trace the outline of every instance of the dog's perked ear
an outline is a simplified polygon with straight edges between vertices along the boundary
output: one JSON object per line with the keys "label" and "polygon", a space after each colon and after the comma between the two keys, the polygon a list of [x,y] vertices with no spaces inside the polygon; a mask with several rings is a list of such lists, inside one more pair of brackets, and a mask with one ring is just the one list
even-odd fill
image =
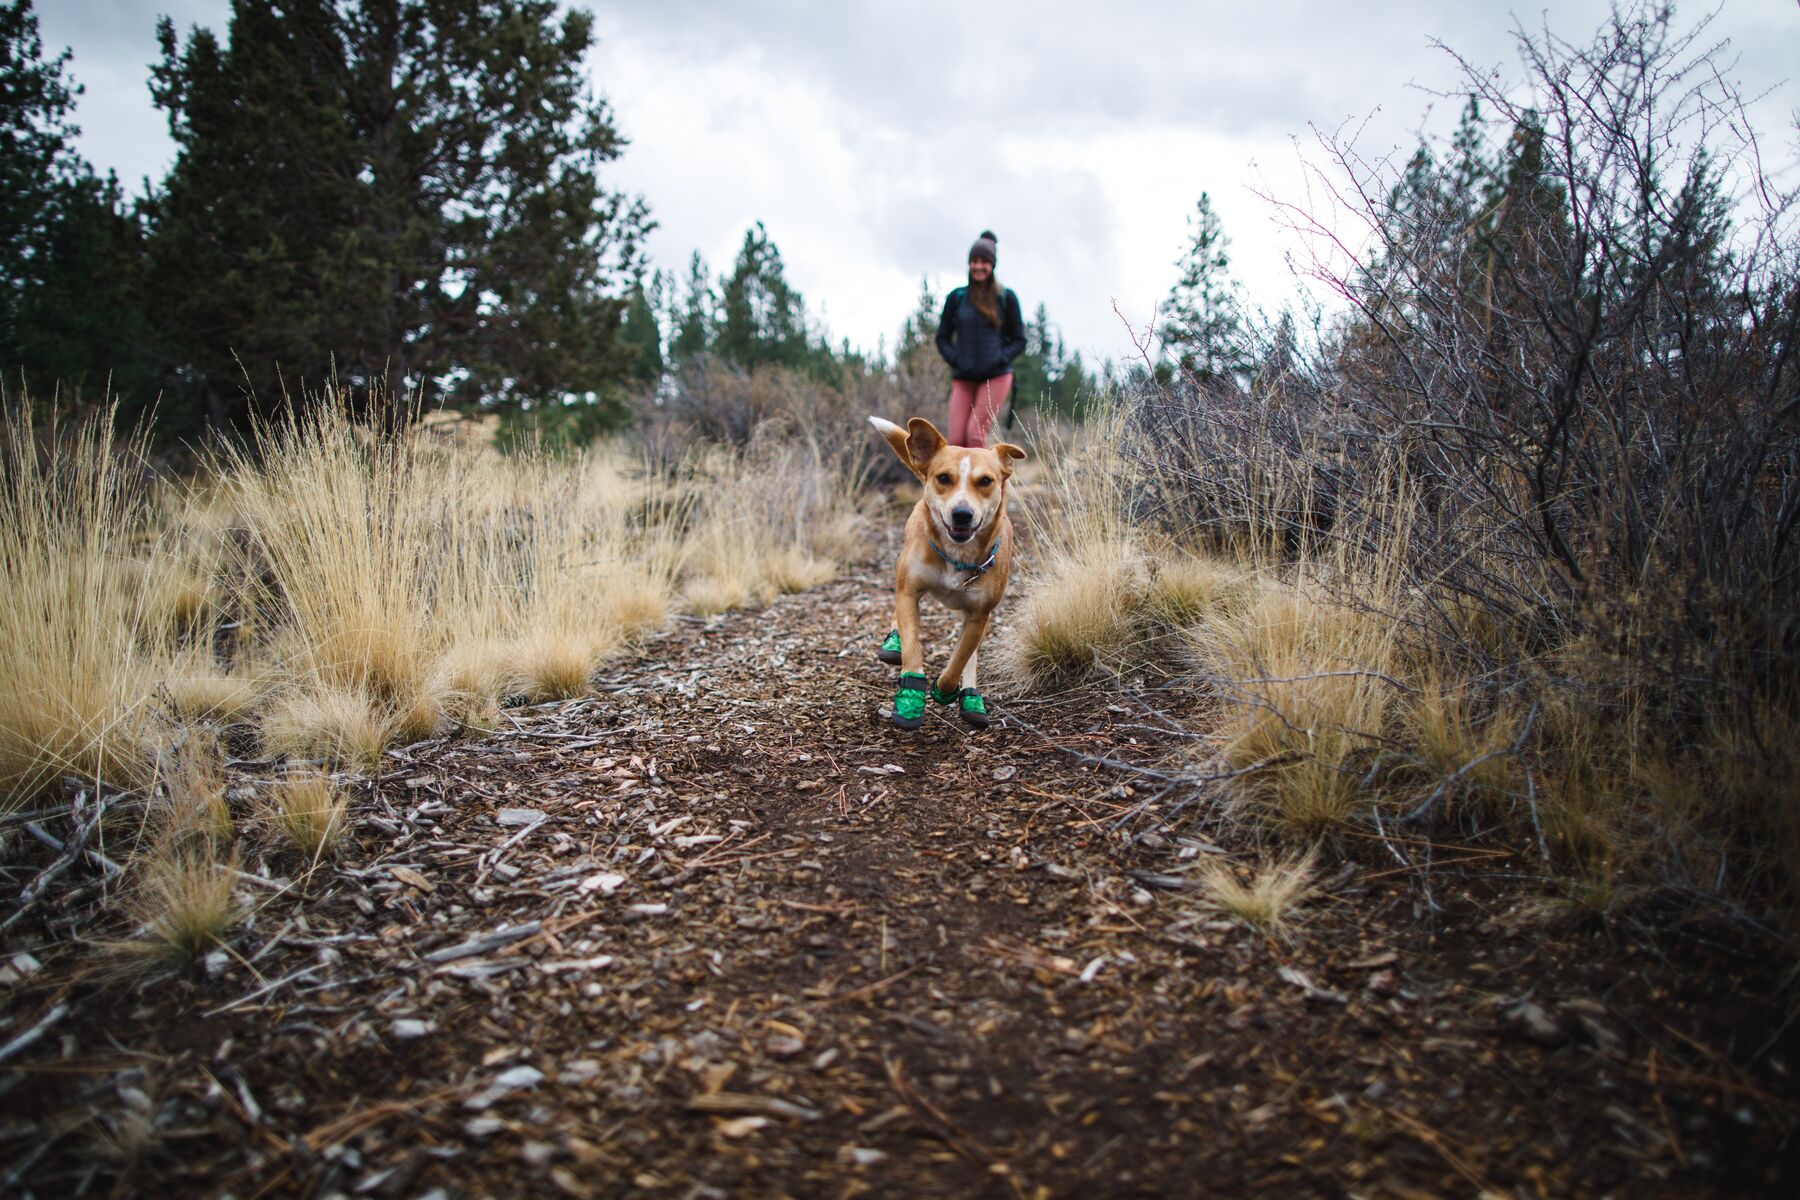
{"label": "dog's perked ear", "polygon": [[908,421],[907,449],[913,469],[922,477],[926,474],[933,458],[946,444],[946,440],[929,420],[915,416]]}
{"label": "dog's perked ear", "polygon": [[1024,460],[1027,456],[1026,451],[1015,445],[1008,443],[998,443],[993,448],[994,453],[999,457],[1003,477],[1011,478],[1012,470],[1012,459]]}
{"label": "dog's perked ear", "polygon": [[883,436],[898,457],[918,476],[923,480],[931,459],[944,444],[944,440],[930,422],[922,418],[912,418],[906,430],[880,417],[870,416],[869,421]]}

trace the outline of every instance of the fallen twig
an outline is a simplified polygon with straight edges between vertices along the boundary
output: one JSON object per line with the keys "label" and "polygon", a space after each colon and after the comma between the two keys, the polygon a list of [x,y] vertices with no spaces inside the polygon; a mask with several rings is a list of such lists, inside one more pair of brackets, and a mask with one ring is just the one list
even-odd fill
{"label": "fallen twig", "polygon": [[0,1048],[0,1062],[4,1062],[26,1049],[41,1039],[50,1028],[65,1018],[71,1010],[71,1006],[65,1002],[59,1002],[30,1028],[13,1038]]}

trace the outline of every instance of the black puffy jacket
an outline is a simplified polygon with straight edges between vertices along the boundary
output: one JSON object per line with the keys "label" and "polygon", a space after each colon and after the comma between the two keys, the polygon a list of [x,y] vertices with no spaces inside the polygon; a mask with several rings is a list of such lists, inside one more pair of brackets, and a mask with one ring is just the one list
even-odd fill
{"label": "black puffy jacket", "polygon": [[936,348],[951,368],[953,379],[975,381],[990,379],[1010,371],[1012,362],[1025,348],[1026,342],[1021,309],[1017,296],[1010,288],[1004,289],[1001,299],[1001,321],[998,329],[989,323],[969,300],[967,286],[954,289],[947,297],[936,336]]}

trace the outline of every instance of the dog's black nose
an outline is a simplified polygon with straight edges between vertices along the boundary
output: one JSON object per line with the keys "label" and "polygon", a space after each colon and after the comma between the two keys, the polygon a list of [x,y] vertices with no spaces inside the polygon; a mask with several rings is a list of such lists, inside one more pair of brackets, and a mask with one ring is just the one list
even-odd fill
{"label": "dog's black nose", "polygon": [[963,506],[957,506],[951,510],[950,516],[952,528],[959,529],[966,529],[972,526],[974,518],[973,510]]}

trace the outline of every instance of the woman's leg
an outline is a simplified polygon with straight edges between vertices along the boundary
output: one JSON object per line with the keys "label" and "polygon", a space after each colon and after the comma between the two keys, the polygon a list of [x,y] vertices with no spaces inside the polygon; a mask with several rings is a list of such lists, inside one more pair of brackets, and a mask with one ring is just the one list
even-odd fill
{"label": "woman's leg", "polygon": [[944,434],[950,445],[963,446],[969,444],[964,440],[969,428],[970,418],[976,404],[978,383],[971,381],[953,380],[951,386],[948,427]]}
{"label": "woman's leg", "polygon": [[1011,372],[976,384],[975,404],[968,420],[967,433],[970,441],[961,444],[973,447],[987,447],[990,427],[1005,404],[1014,384],[1014,376]]}

